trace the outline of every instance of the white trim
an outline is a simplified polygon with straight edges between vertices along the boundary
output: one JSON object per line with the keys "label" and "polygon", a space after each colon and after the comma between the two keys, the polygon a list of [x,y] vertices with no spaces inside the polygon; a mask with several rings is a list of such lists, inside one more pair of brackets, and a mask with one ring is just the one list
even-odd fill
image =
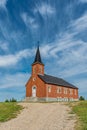
{"label": "white trim", "polygon": [[36,97],[36,92],[37,88],[35,84],[33,87],[32,85],[32,97]]}
{"label": "white trim", "polygon": [[73,99],[73,100],[68,98],[56,97],[58,98],[45,97],[41,98],[37,97],[33,98],[34,97],[26,97],[24,101],[37,102],[54,102],[52,101],[56,102],[54,101],[59,102],[70,102],[68,101],[72,102],[75,101],[79,101],[79,99]]}

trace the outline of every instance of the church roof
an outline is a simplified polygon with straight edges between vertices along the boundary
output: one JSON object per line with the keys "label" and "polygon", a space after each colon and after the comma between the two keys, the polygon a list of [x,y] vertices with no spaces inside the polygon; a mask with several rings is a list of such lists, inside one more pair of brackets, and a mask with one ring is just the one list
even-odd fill
{"label": "church roof", "polygon": [[61,78],[56,77],[44,74],[45,75],[38,75],[40,79],[42,79],[45,83],[57,85],[71,88],[77,88],[77,87],[69,83]]}
{"label": "church roof", "polygon": [[40,54],[39,45],[36,52],[36,54],[35,59],[33,63],[33,64],[38,63],[39,63],[43,64],[41,58]]}

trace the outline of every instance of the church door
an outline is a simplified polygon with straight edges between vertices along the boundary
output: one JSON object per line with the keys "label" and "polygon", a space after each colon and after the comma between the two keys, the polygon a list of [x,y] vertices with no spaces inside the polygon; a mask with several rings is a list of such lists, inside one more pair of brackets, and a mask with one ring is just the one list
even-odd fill
{"label": "church door", "polygon": [[33,86],[32,89],[32,97],[36,97],[36,86]]}

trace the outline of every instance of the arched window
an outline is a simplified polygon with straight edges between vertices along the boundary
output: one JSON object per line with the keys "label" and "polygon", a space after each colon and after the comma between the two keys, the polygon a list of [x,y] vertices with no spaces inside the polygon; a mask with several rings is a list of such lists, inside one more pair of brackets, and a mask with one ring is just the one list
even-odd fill
{"label": "arched window", "polygon": [[67,94],[67,88],[64,88],[64,94]]}
{"label": "arched window", "polygon": [[61,87],[58,87],[57,89],[57,93],[61,93],[62,91]]}
{"label": "arched window", "polygon": [[76,88],[74,91],[76,96],[77,92],[76,94]]}
{"label": "arched window", "polygon": [[70,95],[74,94],[73,93],[72,89],[69,89],[69,90]]}
{"label": "arched window", "polygon": [[50,94],[51,90],[51,86],[48,86],[48,91]]}

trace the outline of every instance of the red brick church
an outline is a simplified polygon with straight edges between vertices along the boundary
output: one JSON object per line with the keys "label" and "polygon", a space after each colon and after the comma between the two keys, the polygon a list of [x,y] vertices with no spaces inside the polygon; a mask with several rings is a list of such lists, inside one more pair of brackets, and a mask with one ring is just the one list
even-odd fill
{"label": "red brick church", "polygon": [[26,85],[26,100],[29,101],[77,101],[78,99],[78,88],[75,86],[60,78],[45,74],[44,71],[44,65],[41,59],[39,48],[39,46],[38,46],[36,54],[35,59],[32,65],[32,72],[31,76]]}

